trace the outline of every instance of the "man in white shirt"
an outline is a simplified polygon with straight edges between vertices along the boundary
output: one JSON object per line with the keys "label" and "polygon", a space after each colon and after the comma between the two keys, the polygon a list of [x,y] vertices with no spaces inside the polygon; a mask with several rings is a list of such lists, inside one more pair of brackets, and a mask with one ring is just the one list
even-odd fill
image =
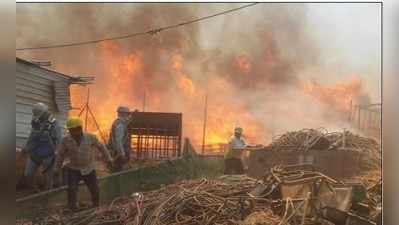
{"label": "man in white shirt", "polygon": [[244,166],[242,160],[243,153],[247,145],[245,141],[242,137],[242,133],[243,129],[240,127],[236,127],[234,131],[234,136],[232,136],[228,144],[228,150],[226,154],[225,155],[225,174],[243,174],[244,172]]}

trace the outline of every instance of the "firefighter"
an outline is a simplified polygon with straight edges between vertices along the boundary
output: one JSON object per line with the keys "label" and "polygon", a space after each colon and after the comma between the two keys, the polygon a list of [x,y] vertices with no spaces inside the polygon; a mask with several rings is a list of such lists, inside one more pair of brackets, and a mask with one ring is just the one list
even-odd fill
{"label": "firefighter", "polygon": [[43,169],[42,172],[45,176],[45,187],[47,190],[52,188],[53,184],[55,154],[57,147],[60,143],[62,138],[62,133],[61,128],[55,118],[48,110],[48,106],[39,102],[34,105],[32,109],[31,131],[27,142],[25,146],[22,150],[22,154],[29,154],[25,167],[24,175],[28,182],[28,185],[36,191],[39,191],[35,181],[35,173],[41,165]]}
{"label": "firefighter", "polygon": [[240,127],[236,127],[234,130],[234,136],[232,136],[228,144],[228,150],[226,154],[225,155],[225,169],[224,173],[227,174],[243,174],[244,172],[244,167],[242,159],[243,153],[247,146],[246,142],[245,141],[242,136],[243,129]]}
{"label": "firefighter", "polygon": [[117,109],[117,119],[113,122],[110,135],[108,144],[108,148],[110,148],[113,158],[115,159],[114,164],[114,169],[113,167],[114,172],[118,172],[122,171],[125,164],[129,162],[130,159],[131,145],[130,139],[128,131],[128,124],[130,120],[130,112],[128,107],[124,106],[119,106]]}
{"label": "firefighter", "polygon": [[95,166],[95,150],[100,151],[107,163],[108,168],[112,168],[112,159],[105,146],[101,144],[95,135],[83,132],[81,119],[77,117],[72,117],[67,120],[66,125],[70,135],[65,136],[59,148],[56,160],[56,173],[59,174],[65,158],[69,159],[69,163],[66,164],[64,170],[67,170],[67,182],[68,190],[67,188],[68,206],[71,211],[77,211],[77,194],[79,181],[83,179],[91,194],[92,206],[96,208],[99,204],[99,189]]}

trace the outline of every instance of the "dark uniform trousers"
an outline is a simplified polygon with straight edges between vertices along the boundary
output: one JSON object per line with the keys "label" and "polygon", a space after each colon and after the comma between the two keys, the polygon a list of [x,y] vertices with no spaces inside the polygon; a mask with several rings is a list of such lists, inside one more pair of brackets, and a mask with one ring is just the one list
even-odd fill
{"label": "dark uniform trousers", "polygon": [[130,149],[129,151],[125,151],[125,160],[123,160],[119,157],[115,159],[114,164],[113,172],[118,172],[123,171],[123,168],[125,164],[129,162],[130,158]]}
{"label": "dark uniform trousers", "polygon": [[244,174],[244,168],[242,160],[237,158],[228,158],[230,159],[225,159],[225,169],[224,174],[230,175],[239,174]]}
{"label": "dark uniform trousers", "polygon": [[75,209],[77,206],[77,197],[78,185],[80,181],[82,179],[88,188],[91,194],[91,198],[93,206],[94,207],[100,206],[99,205],[99,189],[97,177],[96,172],[95,170],[86,175],[82,175],[80,171],[68,168],[67,173],[68,195],[68,205],[70,209]]}

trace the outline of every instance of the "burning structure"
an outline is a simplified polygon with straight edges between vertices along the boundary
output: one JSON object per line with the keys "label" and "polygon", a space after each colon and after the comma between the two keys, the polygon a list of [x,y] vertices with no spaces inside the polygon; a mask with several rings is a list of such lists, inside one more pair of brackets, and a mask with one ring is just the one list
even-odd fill
{"label": "burning structure", "polygon": [[[205,96],[208,95],[207,122],[205,137],[205,145],[225,143],[236,124],[244,127],[247,141],[261,143],[269,142],[274,135],[305,127],[325,127],[331,129],[349,128],[350,104],[367,104],[379,101],[379,89],[373,86],[375,77],[380,77],[372,71],[349,68],[343,61],[333,65],[324,54],[324,47],[315,40],[315,33],[308,5],[260,4],[234,14],[227,15],[205,24],[200,23],[131,40],[101,42],[95,45],[73,47],[70,52],[53,49],[16,53],[21,56],[52,59],[54,68],[71,74],[84,71],[97,77],[95,87],[90,90],[91,106],[104,133],[110,129],[117,105],[122,104],[141,111],[164,112],[182,112],[184,116],[182,135],[190,138],[194,146],[199,150],[202,143]],[[17,40],[18,45],[40,45],[46,42],[67,42],[66,37],[88,39],[107,34],[124,34],[127,26],[137,31],[177,23],[226,8],[231,8],[235,4],[114,4],[111,8],[93,4],[86,5],[64,4],[22,4],[17,7],[19,33]],[[81,29],[69,30],[67,36],[62,30],[53,35],[39,38],[29,31],[39,28],[50,34],[55,23],[42,27],[38,16],[36,21],[27,19],[39,8],[49,16],[54,14],[63,19],[62,26],[75,27],[79,21],[87,21]],[[86,99],[86,90],[79,87],[72,87],[71,96],[75,106],[83,105]],[[235,25],[245,17],[245,26]],[[92,131],[97,130],[93,124],[88,124]]]}
{"label": "burning structure", "polygon": [[131,112],[131,121],[129,124],[129,129],[131,138],[132,148],[135,152],[136,160],[146,160],[150,159],[154,160],[159,159],[179,158],[181,154],[181,143],[182,139],[181,135],[182,131],[182,114],[172,113],[162,113],[140,112]]}
{"label": "burning structure", "polygon": [[[237,12],[235,16],[229,15],[213,23],[195,23],[174,30],[154,32],[143,38],[101,42],[97,44],[75,47],[70,51],[59,52],[55,49],[17,53],[22,56],[40,58],[52,58],[55,68],[69,73],[84,72],[96,75],[96,85],[91,90],[91,106],[101,129],[107,133],[115,116],[116,105],[123,104],[141,112],[131,112],[135,118],[129,128],[137,159],[157,159],[172,156],[179,156],[182,136],[189,137],[196,149],[202,144],[213,146],[224,146],[236,125],[243,127],[245,137],[249,143],[273,142],[261,151],[253,153],[252,176],[260,177],[271,168],[277,168],[271,171],[274,178],[282,177],[294,182],[306,175],[312,182],[294,187],[294,191],[311,189],[311,194],[301,192],[298,201],[301,205],[307,205],[324,175],[313,171],[286,172],[274,166],[282,162],[324,164],[334,152],[342,151],[334,161],[369,158],[368,152],[342,150],[349,145],[346,138],[353,136],[348,133],[338,136],[317,132],[302,133],[275,138],[276,134],[308,127],[324,127],[330,130],[350,129],[357,117],[353,115],[356,110],[352,106],[368,105],[379,100],[379,75],[373,68],[360,70],[344,60],[338,61],[329,61],[331,54],[325,54],[326,42],[330,43],[334,37],[318,42],[313,18],[309,18],[309,5],[259,4],[249,10]],[[294,220],[298,225],[307,222],[316,214],[306,213],[307,209],[298,209],[292,202],[297,196],[282,196],[278,198],[254,197],[248,193],[256,186],[253,178],[240,178],[231,183],[204,180],[183,182],[178,181],[210,175],[210,171],[221,173],[222,157],[212,157],[218,166],[210,166],[208,156],[193,154],[193,157],[180,158],[175,161],[165,161],[156,168],[138,168],[105,177],[101,186],[104,195],[112,204],[68,216],[60,210],[45,219],[49,224],[84,222],[103,223],[102,219],[117,224],[172,224],[176,223],[207,224],[225,223],[238,224],[251,212],[263,212],[273,218],[276,225]],[[94,39],[99,35],[111,33],[124,34],[127,27],[140,31],[150,28],[175,24],[209,14],[209,10],[232,6],[217,4],[144,4],[114,5],[112,9],[96,4],[89,5],[61,4],[55,5],[39,4],[35,5],[22,5],[17,9],[19,30],[23,34],[16,41],[21,45],[39,45],[50,41],[48,35],[37,38],[31,29],[41,27],[39,19],[34,22],[28,19],[37,6],[48,15],[55,14],[63,18],[62,26],[82,28],[68,31],[68,36],[62,30],[51,37],[62,42],[67,37]],[[17,200],[20,209],[33,208],[63,192],[61,188],[52,192]],[[70,92],[75,105],[84,105],[86,90],[74,86]],[[286,151],[280,151],[279,155],[287,155],[287,160],[280,161],[269,148],[281,150],[283,145],[292,145],[291,140],[298,141]],[[283,216],[277,219],[269,214],[271,201],[276,201]],[[278,190],[276,183],[265,177],[266,186]],[[92,124],[86,124],[90,131],[98,129]],[[52,31],[54,23],[41,29]],[[374,147],[379,143],[370,141],[366,145]],[[334,176],[339,176],[347,171],[338,171]],[[348,205],[339,209],[348,210],[352,208]],[[190,142],[186,142],[186,149],[191,149]],[[198,160],[203,160],[201,166],[196,167]]]}

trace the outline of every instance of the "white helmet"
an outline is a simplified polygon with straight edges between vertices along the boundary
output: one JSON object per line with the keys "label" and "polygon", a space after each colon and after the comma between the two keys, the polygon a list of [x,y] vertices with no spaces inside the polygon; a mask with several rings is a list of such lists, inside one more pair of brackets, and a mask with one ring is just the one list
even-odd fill
{"label": "white helmet", "polygon": [[234,129],[234,133],[237,134],[242,134],[243,130],[241,127],[237,127]]}
{"label": "white helmet", "polygon": [[47,112],[48,112],[48,106],[46,104],[39,102],[35,104],[34,104],[32,108],[33,119],[37,119],[41,117],[41,116]]}
{"label": "white helmet", "polygon": [[117,112],[120,113],[129,113],[130,111],[128,107],[124,106],[120,106],[117,108]]}

